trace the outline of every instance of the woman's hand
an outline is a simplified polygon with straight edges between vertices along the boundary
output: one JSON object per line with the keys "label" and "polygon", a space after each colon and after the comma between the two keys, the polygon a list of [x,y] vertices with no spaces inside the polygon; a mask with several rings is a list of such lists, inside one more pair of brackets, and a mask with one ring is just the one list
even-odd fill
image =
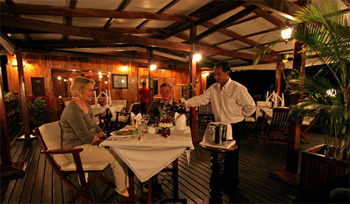
{"label": "woman's hand", "polygon": [[97,137],[103,140],[106,139],[107,139],[107,137],[105,133],[103,132],[99,132],[101,133],[98,133]]}
{"label": "woman's hand", "polygon": [[91,144],[92,145],[99,145],[103,140],[102,141],[99,137],[95,136],[94,137],[94,138]]}

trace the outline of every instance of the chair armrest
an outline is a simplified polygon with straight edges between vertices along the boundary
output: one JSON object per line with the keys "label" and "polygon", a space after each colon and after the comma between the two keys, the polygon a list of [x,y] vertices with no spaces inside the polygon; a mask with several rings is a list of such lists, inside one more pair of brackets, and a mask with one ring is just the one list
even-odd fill
{"label": "chair armrest", "polygon": [[43,153],[60,154],[64,154],[79,153],[83,151],[83,148],[74,148],[72,149],[58,149],[43,151],[45,150],[40,151]]}
{"label": "chair armrest", "polygon": [[98,113],[93,116],[97,117],[103,117],[104,113]]}

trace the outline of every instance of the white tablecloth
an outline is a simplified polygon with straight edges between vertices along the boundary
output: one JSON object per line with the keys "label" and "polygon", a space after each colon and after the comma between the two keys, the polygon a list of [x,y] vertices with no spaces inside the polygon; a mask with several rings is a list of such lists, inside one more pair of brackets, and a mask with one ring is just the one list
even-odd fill
{"label": "white tablecloth", "polygon": [[92,110],[94,115],[97,115],[95,114],[106,112],[104,111],[108,108],[110,108],[111,111],[114,117],[115,114],[115,110],[116,111],[120,112],[123,108],[123,105],[107,105],[103,106],[97,105],[91,105]]}
{"label": "white tablecloth", "polygon": [[[170,137],[166,138],[158,134],[145,134],[144,140],[138,140],[138,137],[134,135],[125,136],[113,135],[99,145],[107,147],[116,152],[119,157],[123,160],[134,173],[141,182],[144,182],[159,172],[163,169],[178,157],[186,150],[194,150],[194,147],[192,141],[190,128],[187,126],[185,130],[179,130],[175,128],[171,131]],[[189,161],[189,151],[187,153],[188,159]]]}

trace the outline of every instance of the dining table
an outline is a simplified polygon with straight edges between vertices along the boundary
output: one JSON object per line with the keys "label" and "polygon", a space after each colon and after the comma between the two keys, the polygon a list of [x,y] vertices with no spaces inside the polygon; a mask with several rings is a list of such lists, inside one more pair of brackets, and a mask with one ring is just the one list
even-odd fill
{"label": "dining table", "polygon": [[[150,181],[151,178],[161,171],[171,163],[173,162],[173,169],[177,163],[177,158],[185,152],[186,152],[186,156],[189,166],[190,156],[190,151],[194,149],[192,140],[190,127],[186,126],[185,128],[178,128],[175,126],[171,128],[170,135],[165,137],[158,133],[148,133],[141,135],[140,133],[127,135],[117,135],[117,131],[111,133],[110,137],[103,141],[100,145],[113,151],[122,159],[133,173],[141,182]],[[174,200],[178,199],[178,177],[173,175],[174,183]],[[122,129],[132,129],[132,126],[127,126]],[[177,175],[177,165],[176,168],[176,172],[172,171]],[[130,182],[130,187],[133,186]]]}

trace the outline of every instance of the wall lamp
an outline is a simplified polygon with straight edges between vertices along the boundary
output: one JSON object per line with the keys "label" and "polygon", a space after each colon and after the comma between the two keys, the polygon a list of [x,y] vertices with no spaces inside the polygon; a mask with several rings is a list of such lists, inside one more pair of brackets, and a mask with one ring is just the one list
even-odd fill
{"label": "wall lamp", "polygon": [[128,69],[127,65],[124,64],[121,68],[122,71],[127,71]]}
{"label": "wall lamp", "polygon": [[[12,66],[17,66],[17,59],[15,55],[14,55],[12,59]],[[25,67],[27,65],[25,60],[23,60],[22,63],[23,67]]]}
{"label": "wall lamp", "polygon": [[158,67],[154,64],[151,64],[150,66],[150,70],[153,71]]}

